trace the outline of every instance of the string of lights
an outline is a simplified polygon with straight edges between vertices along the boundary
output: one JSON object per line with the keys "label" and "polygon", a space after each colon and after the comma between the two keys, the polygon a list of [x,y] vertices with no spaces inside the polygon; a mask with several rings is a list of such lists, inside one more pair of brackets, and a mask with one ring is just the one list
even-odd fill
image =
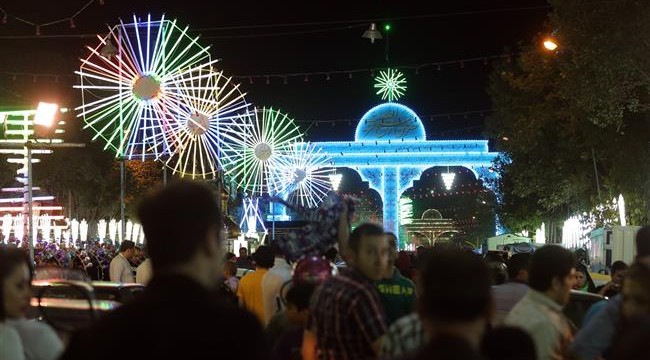
{"label": "string of lights", "polygon": [[97,1],[100,5],[104,5],[104,0],[91,0],[86,3],[81,8],[71,15],[63,18],[57,19],[50,21],[39,23],[25,19],[23,17],[7,12],[4,8],[0,7],[0,12],[2,15],[2,24],[6,24],[10,18],[17,21],[34,27],[36,36],[41,36],[41,29],[45,27],[62,23],[68,22],[71,29],[77,28],[76,27],[74,20],[91,5]]}
{"label": "string of lights", "polygon": [[[333,70],[309,72],[276,73],[262,74],[238,75],[231,77],[235,79],[247,81],[252,85],[260,82],[259,80],[268,85],[280,81],[285,85],[289,83],[288,79],[295,79],[304,82],[308,82],[312,79],[317,78],[326,81],[330,81],[334,79],[352,79],[355,74],[368,74],[372,77],[381,70],[385,70],[385,67],[376,67],[372,68],[362,68],[343,70]],[[471,63],[481,63],[485,66],[489,65],[491,60],[506,59],[508,61],[522,52],[511,53],[476,57],[443,61],[414,64],[410,65],[392,66],[392,69],[408,70],[412,71],[414,75],[419,75],[422,70],[433,69],[440,71],[450,69],[454,66],[458,69],[464,69],[466,64]],[[40,79],[59,81],[59,79],[75,79],[79,77],[72,73],[68,74],[46,73],[40,73],[20,71],[0,71],[0,75],[4,75],[15,81],[26,78],[31,79],[34,83]]]}

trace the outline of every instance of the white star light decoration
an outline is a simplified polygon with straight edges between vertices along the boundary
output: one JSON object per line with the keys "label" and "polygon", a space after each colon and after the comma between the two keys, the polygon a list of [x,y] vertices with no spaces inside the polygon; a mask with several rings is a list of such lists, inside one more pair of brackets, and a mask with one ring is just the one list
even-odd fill
{"label": "white star light decoration", "polygon": [[406,89],[406,81],[404,75],[400,72],[396,70],[388,68],[386,71],[380,71],[380,75],[376,78],[376,82],[374,88],[378,89],[376,93],[377,95],[381,95],[382,100],[388,99],[389,102],[393,102],[403,96]]}

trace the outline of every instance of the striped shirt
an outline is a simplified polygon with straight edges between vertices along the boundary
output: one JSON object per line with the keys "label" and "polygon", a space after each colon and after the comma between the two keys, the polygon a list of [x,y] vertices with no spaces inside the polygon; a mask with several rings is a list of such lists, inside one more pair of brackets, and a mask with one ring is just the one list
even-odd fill
{"label": "striped shirt", "polygon": [[387,331],[384,312],[377,292],[372,282],[356,270],[348,268],[342,270],[338,275],[325,280],[321,286],[315,292],[310,310],[309,327],[316,335],[318,359],[368,359],[377,357],[372,348],[372,344]]}

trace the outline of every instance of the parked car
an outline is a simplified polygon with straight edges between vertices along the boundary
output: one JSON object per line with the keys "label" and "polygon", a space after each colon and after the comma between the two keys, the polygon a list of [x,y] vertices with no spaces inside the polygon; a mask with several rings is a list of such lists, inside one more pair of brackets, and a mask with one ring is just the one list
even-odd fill
{"label": "parked car", "polygon": [[31,318],[37,318],[47,322],[58,331],[69,332],[90,324],[98,318],[131,300],[144,290],[144,285],[138,284],[130,284],[99,281],[78,280],[79,276],[71,272],[55,279],[39,280],[32,280],[32,294],[31,305],[27,315]]}

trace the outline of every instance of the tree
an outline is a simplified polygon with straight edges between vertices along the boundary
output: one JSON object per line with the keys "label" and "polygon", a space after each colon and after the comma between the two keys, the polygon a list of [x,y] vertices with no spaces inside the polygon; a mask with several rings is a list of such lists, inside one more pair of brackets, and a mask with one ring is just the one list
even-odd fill
{"label": "tree", "polygon": [[500,210],[504,223],[513,228],[532,230],[544,219],[555,220],[573,214],[592,211],[600,204],[622,193],[629,202],[631,224],[645,223],[650,217],[650,128],[648,109],[650,63],[647,56],[650,51],[650,43],[645,37],[650,31],[650,3],[627,0],[599,3],[571,0],[552,0],[553,9],[548,26],[556,32],[560,46],[556,52],[544,52],[537,44],[541,43],[541,36],[533,40],[533,44],[521,45],[522,53],[512,61],[498,64],[490,77],[488,89],[495,111],[488,121],[487,133],[496,139],[496,147],[507,155],[496,165],[501,175],[499,187],[504,195]]}

